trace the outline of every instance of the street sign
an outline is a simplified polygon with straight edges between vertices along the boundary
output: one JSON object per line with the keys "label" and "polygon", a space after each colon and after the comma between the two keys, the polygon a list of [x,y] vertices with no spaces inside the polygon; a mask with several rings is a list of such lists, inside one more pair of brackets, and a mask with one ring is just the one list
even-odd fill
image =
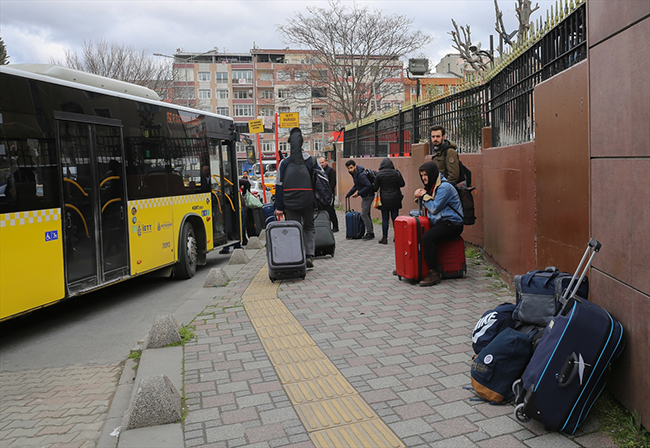
{"label": "street sign", "polygon": [[253,134],[260,133],[264,132],[264,126],[263,121],[262,119],[258,119],[256,120],[252,120],[248,122],[249,132],[249,133]]}
{"label": "street sign", "polygon": [[280,113],[280,128],[291,128],[299,126],[299,113],[294,112],[292,113]]}

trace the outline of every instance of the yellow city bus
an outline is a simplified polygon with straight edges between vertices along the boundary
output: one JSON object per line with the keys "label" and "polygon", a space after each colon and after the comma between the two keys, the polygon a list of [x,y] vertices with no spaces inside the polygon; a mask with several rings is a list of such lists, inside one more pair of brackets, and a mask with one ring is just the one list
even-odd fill
{"label": "yellow city bus", "polygon": [[172,267],[174,277],[192,278],[198,265],[205,264],[208,251],[239,244],[241,240],[240,197],[236,174],[236,135],[232,118],[160,102],[157,94],[149,89],[57,66],[12,64],[0,67],[0,321],[71,297],[165,267]]}

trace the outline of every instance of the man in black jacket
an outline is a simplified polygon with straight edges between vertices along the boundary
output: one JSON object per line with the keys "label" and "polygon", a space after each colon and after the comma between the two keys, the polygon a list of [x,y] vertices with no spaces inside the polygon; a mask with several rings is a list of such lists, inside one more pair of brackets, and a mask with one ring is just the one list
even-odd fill
{"label": "man in black jacket", "polygon": [[345,164],[349,173],[353,178],[354,184],[350,190],[346,195],[346,198],[353,197],[361,197],[361,217],[366,229],[366,233],[361,239],[368,240],[374,239],[373,225],[370,213],[372,204],[374,197],[374,191],[373,186],[369,179],[364,167],[356,164],[355,160],[348,160]]}
{"label": "man in black jacket", "polygon": [[[336,194],[336,189],[337,177],[335,169],[330,166],[327,161],[324,157],[320,157],[319,162],[321,166],[325,172],[328,178],[333,198]],[[333,204],[325,208],[329,215],[332,226],[333,232],[338,232],[339,230],[338,220],[334,208]]]}

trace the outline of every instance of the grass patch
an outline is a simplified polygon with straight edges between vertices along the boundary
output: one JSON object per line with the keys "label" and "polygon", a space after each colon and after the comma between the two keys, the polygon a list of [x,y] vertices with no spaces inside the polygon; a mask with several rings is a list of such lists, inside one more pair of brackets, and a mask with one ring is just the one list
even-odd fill
{"label": "grass patch", "polygon": [[477,248],[473,247],[466,247],[465,252],[466,258],[471,259],[481,259],[482,257],[482,253]]}
{"label": "grass patch", "polygon": [[129,355],[128,358],[129,359],[133,359],[137,361],[139,361],[141,358],[142,350],[131,350]]}
{"label": "grass patch", "polygon": [[194,337],[193,327],[188,325],[183,327],[179,330],[180,338],[181,336],[181,341],[166,345],[165,347],[171,347],[184,345],[188,342],[192,340]]}
{"label": "grass patch", "polygon": [[650,433],[641,424],[641,419],[638,411],[630,412],[626,409],[606,390],[597,401],[594,407],[594,415],[600,422],[600,431],[608,433],[612,438],[613,442],[622,448],[650,448]]}

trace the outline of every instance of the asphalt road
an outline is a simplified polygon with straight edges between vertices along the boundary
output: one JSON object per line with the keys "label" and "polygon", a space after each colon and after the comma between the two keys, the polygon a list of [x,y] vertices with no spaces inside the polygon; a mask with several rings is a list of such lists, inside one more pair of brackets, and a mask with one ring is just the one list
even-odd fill
{"label": "asphalt road", "polygon": [[157,315],[171,314],[202,287],[211,268],[226,266],[231,255],[221,255],[214,251],[208,255],[207,265],[198,267],[195,277],[188,280],[177,280],[149,275],[133,279],[47,307],[27,315],[0,324],[0,371],[13,371],[77,365],[102,365],[122,361],[128,357],[131,349],[146,336]]}

